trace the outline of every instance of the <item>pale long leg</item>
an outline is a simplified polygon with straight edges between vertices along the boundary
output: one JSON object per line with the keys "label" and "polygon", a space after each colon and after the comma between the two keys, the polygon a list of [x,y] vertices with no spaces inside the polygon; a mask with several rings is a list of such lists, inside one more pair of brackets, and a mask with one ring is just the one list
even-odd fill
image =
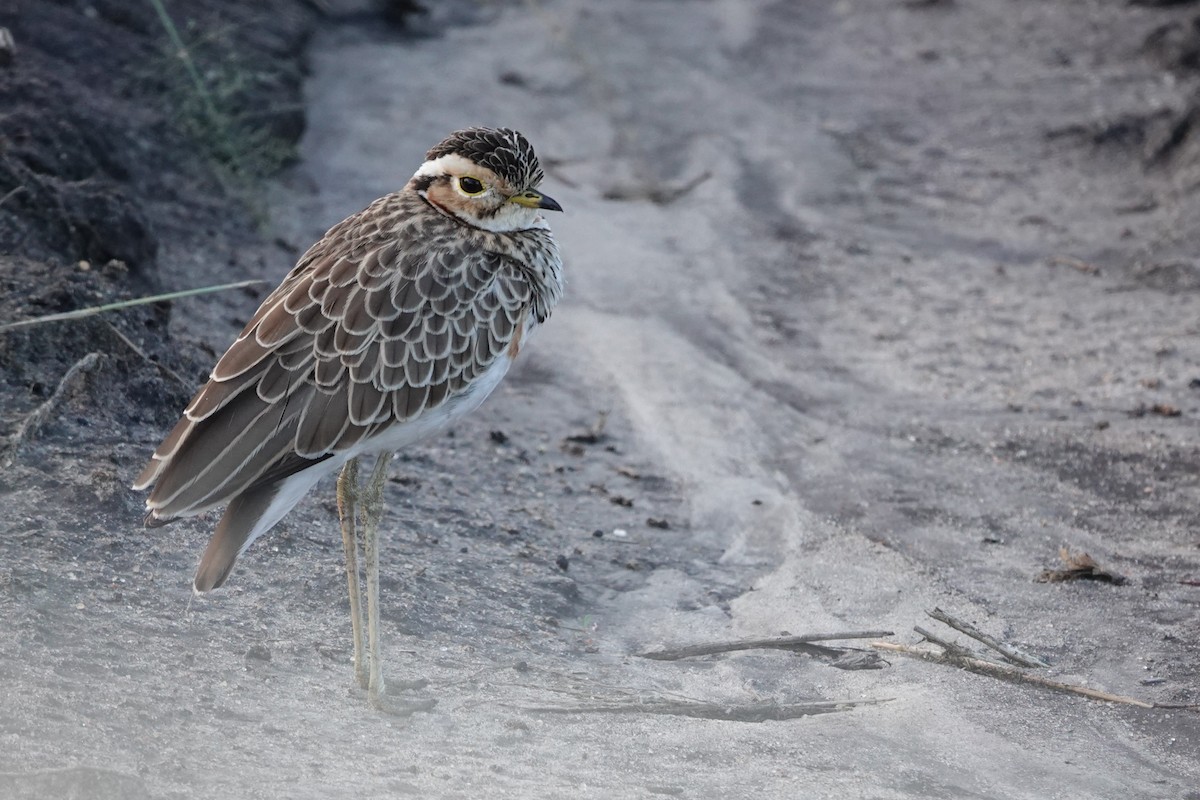
{"label": "pale long leg", "polygon": [[392,453],[384,452],[378,456],[369,481],[362,498],[364,551],[367,592],[367,625],[369,661],[368,699],[378,709],[383,707],[384,684],[379,633],[379,527],[383,511],[383,490]]}
{"label": "pale long leg", "polygon": [[361,594],[359,579],[358,546],[356,527],[357,520],[358,480],[358,459],[354,458],[348,461],[343,468],[337,481],[337,502],[345,555],[345,565],[352,627],[354,667],[356,680],[360,687],[367,688],[368,684],[367,664],[364,655],[362,623]]}

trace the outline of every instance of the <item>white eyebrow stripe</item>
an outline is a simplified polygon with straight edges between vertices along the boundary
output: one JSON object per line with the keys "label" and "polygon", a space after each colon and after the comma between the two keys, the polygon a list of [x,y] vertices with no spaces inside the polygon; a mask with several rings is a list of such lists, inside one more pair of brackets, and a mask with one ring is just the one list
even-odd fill
{"label": "white eyebrow stripe", "polygon": [[418,170],[414,173],[414,177],[434,177],[447,174],[467,175],[480,172],[487,169],[458,154],[451,153],[424,162]]}

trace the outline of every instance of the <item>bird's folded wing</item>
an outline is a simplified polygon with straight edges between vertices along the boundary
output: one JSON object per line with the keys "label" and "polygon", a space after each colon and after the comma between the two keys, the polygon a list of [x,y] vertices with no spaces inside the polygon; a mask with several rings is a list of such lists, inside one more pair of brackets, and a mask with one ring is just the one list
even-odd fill
{"label": "bird's folded wing", "polygon": [[452,247],[404,250],[380,231],[350,239],[338,234],[341,224],[304,256],[280,287],[269,296],[213,370],[210,381],[196,394],[178,425],[161,444],[136,486],[155,486],[146,504],[157,520],[191,515],[224,504],[247,489],[281,479],[333,454],[348,451],[385,428],[411,420],[462,391],[501,355],[518,334],[533,291],[526,280],[505,258],[477,249],[470,252]]}

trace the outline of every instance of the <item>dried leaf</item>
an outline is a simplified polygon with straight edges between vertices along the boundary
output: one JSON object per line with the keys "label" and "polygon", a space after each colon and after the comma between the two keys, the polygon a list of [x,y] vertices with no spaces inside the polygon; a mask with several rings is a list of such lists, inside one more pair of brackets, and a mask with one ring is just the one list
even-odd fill
{"label": "dried leaf", "polygon": [[1115,585],[1120,585],[1126,583],[1127,579],[1118,573],[1103,568],[1086,552],[1073,553],[1064,545],[1059,551],[1059,556],[1065,567],[1061,569],[1052,569],[1044,571],[1037,579],[1041,582],[1062,582],[1076,580],[1092,580],[1111,583]]}

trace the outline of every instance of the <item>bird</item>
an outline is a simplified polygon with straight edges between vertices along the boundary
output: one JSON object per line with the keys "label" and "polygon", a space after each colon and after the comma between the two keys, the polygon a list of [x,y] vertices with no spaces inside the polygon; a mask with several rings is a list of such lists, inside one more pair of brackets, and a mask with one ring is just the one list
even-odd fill
{"label": "bird", "polygon": [[[545,174],[530,142],[514,129],[477,127],[455,131],[431,149],[408,183],[330,228],[301,258],[245,325],[133,484],[134,490],[147,490],[145,526],[152,527],[226,507],[199,562],[192,587],[199,594],[224,585],[240,555],[298,504],[321,479],[337,472],[337,497],[351,610],[355,676],[374,706],[382,708],[384,692],[378,628],[378,550],[383,488],[391,453],[432,436],[481,405],[561,299],[564,286],[561,255],[543,211],[563,211],[559,203],[538,189]],[[360,547],[365,563],[368,651],[364,657],[359,559]],[[359,483],[359,457],[377,456],[369,480]]]}

